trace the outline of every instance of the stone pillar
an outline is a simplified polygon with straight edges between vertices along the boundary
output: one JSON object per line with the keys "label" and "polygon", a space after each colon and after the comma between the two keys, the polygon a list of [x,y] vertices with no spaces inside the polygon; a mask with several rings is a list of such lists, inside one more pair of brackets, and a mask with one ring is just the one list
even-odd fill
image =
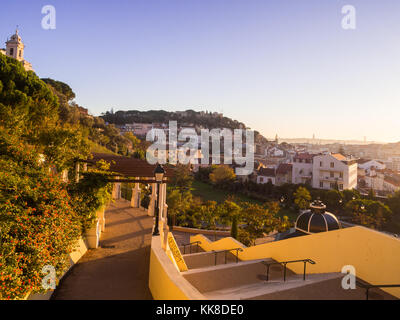
{"label": "stone pillar", "polygon": [[68,183],[68,170],[66,169],[65,168],[62,172],[62,181],[66,183]]}
{"label": "stone pillar", "polygon": [[[121,183],[114,183],[113,187],[113,191],[112,195],[113,199],[115,199],[116,200],[121,198]],[[119,179],[119,177],[115,178],[118,179]]]}
{"label": "stone pillar", "polygon": [[79,177],[80,179],[79,175],[80,167],[80,163],[77,161],[75,164],[75,182],[78,183],[79,181]]}
{"label": "stone pillar", "polygon": [[140,200],[141,192],[139,183],[135,183],[134,188],[132,188],[131,206],[132,207],[136,208],[140,208]]}
{"label": "stone pillar", "polygon": [[148,215],[150,216],[154,216],[155,212],[156,194],[157,185],[158,184],[154,183],[152,185],[152,193],[150,197],[150,200],[148,208]]}

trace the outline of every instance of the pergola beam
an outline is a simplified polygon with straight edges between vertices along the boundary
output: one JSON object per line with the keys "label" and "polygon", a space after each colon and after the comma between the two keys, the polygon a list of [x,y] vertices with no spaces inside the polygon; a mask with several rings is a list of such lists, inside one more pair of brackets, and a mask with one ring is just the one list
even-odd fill
{"label": "pergola beam", "polygon": [[[154,179],[152,180],[140,179],[110,179],[106,180],[109,182],[122,183],[156,183],[158,182]],[[162,183],[166,183],[168,182],[167,180],[163,180]]]}

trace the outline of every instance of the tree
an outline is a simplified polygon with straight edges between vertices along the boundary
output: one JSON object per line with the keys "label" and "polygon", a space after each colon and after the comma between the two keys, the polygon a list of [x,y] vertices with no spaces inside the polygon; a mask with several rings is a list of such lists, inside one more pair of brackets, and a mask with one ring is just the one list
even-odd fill
{"label": "tree", "polygon": [[256,204],[245,203],[242,210],[241,219],[245,224],[244,226],[239,229],[238,236],[239,240],[243,243],[248,246],[254,245],[256,239],[264,236],[264,235],[276,230],[282,232],[289,227],[288,218],[284,216],[283,220],[279,218],[273,208],[276,207],[268,205],[264,206]]}
{"label": "tree", "polygon": [[201,214],[201,221],[206,222],[208,227],[213,229],[214,231],[214,240],[216,240],[216,231],[218,219],[220,218],[220,214],[219,210],[217,210],[218,206],[216,201],[208,201],[202,205],[200,210]]}
{"label": "tree", "polygon": [[140,146],[141,140],[135,136],[132,132],[126,132],[123,134],[125,138],[126,138],[132,143],[132,147],[135,151]]}
{"label": "tree", "polygon": [[310,204],[311,198],[310,192],[305,188],[303,187],[299,187],[294,194],[295,199],[294,202],[299,209],[303,210],[308,208]]}
{"label": "tree", "polygon": [[326,192],[323,198],[324,203],[326,204],[327,208],[331,210],[336,211],[340,208],[341,205],[342,195],[338,190],[330,190]]}
{"label": "tree", "polygon": [[352,221],[355,223],[366,226],[370,228],[377,229],[381,229],[384,224],[391,220],[392,212],[388,206],[379,201],[375,201],[367,199],[356,199],[348,202],[345,207],[348,212],[352,217]]}
{"label": "tree", "polygon": [[193,178],[189,165],[177,164],[177,165],[174,171],[173,170],[173,175],[171,179],[170,185],[181,190],[188,190],[192,187]]}
{"label": "tree", "polygon": [[231,200],[225,200],[223,204],[224,208],[223,212],[226,214],[227,218],[231,225],[231,236],[236,239],[237,239],[238,235],[238,222],[241,211],[241,207]]}
{"label": "tree", "polygon": [[209,178],[212,183],[216,185],[219,185],[231,182],[236,178],[236,176],[232,168],[229,167],[225,165],[221,165],[219,166],[218,166],[210,173]]}
{"label": "tree", "polygon": [[173,227],[176,223],[177,217],[181,217],[185,215],[192,203],[192,196],[189,191],[183,193],[179,190],[170,188],[167,193],[167,201],[168,209],[169,225]]}

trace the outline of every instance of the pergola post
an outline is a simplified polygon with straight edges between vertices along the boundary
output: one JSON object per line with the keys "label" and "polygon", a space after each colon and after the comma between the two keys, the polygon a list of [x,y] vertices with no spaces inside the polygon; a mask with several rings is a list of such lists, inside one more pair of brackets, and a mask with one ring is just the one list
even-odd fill
{"label": "pergola post", "polygon": [[79,181],[79,177],[80,179],[79,175],[80,167],[80,163],[77,161],[75,164],[75,182],[78,183]]}
{"label": "pergola post", "polygon": [[[116,200],[121,198],[121,183],[114,183],[113,188],[113,199]],[[116,177],[116,179],[119,179],[119,177]]]}
{"label": "pergola post", "polygon": [[157,185],[156,183],[152,183],[152,195],[151,193],[148,209],[148,215],[150,216],[154,216],[155,212],[155,207],[156,195],[157,197],[156,192]]}
{"label": "pergola post", "polygon": [[131,207],[138,208],[140,208],[140,200],[141,192],[139,183],[135,183],[134,186],[134,188],[132,188]]}

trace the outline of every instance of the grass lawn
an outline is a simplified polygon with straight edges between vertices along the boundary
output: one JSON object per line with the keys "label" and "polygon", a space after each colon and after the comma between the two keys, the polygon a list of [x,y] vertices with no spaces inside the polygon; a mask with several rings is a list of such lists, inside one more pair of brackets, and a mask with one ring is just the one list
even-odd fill
{"label": "grass lawn", "polygon": [[[206,183],[200,181],[194,180],[192,186],[192,193],[194,196],[199,197],[204,201],[215,201],[219,203],[224,201],[231,195],[235,197],[238,202],[248,202],[256,204],[263,204],[262,201],[255,200],[243,195],[230,193],[226,191],[214,188],[214,187]],[[291,209],[285,208],[281,208],[278,214],[279,216],[283,217],[284,215],[288,216],[289,220],[294,222],[297,217],[297,212]]]}
{"label": "grass lawn", "polygon": [[208,184],[200,181],[194,180],[192,186],[192,193],[194,196],[199,197],[204,201],[215,201],[220,203],[226,200],[230,196],[234,196],[237,201],[242,201],[259,204],[262,204],[262,202],[250,198],[243,195],[239,195],[215,188]]}

